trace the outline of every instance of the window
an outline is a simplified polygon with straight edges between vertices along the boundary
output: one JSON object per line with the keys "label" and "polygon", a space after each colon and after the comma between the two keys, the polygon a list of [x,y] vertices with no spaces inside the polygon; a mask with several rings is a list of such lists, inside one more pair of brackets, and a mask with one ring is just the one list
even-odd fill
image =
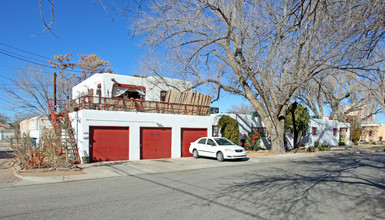
{"label": "window", "polygon": [[267,131],[266,128],[267,127],[252,127],[252,132],[256,132],[262,137],[267,137],[269,136]]}
{"label": "window", "polygon": [[222,138],[214,138],[214,139],[217,143],[217,144],[221,146],[224,145],[236,145],[229,140]]}
{"label": "window", "polygon": [[216,144],[212,139],[208,139],[207,141],[207,145],[216,146]]}
{"label": "window", "polygon": [[338,130],[339,129],[335,128],[333,130],[333,136],[337,136],[337,132]]}
{"label": "window", "polygon": [[219,137],[219,130],[217,125],[213,125],[212,128],[212,137]]}
{"label": "window", "polygon": [[160,94],[160,99],[163,103],[166,99],[167,91],[161,91]]}
{"label": "window", "polygon": [[202,138],[201,141],[200,139],[198,143],[201,144],[206,144],[206,138]]}
{"label": "window", "polygon": [[374,134],[372,134],[372,130],[369,131],[369,135],[370,137]]}
{"label": "window", "polygon": [[316,127],[312,127],[312,135],[315,136],[317,135],[317,128]]}

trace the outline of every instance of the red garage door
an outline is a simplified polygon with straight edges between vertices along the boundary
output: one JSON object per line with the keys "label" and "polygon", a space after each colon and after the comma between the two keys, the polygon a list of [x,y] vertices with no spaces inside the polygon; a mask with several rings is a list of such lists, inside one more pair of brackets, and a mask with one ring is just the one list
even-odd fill
{"label": "red garage door", "polygon": [[171,136],[172,132],[171,128],[141,128],[141,159],[150,159],[167,158],[171,158]]}
{"label": "red garage door", "polygon": [[198,129],[192,128],[182,128],[181,133],[182,137],[181,154],[182,157],[189,157],[193,156],[189,151],[190,143],[193,142],[202,137],[206,137],[207,135],[207,129],[203,128],[196,128]]}
{"label": "red garage door", "polygon": [[104,161],[129,160],[129,127],[90,127],[90,145],[93,145],[90,149],[90,155],[91,161]]}

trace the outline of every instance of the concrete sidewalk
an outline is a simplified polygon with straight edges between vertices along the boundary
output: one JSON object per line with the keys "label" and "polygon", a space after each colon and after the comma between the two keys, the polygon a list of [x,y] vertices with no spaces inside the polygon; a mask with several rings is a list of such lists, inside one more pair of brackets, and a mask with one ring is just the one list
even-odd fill
{"label": "concrete sidewalk", "polygon": [[384,152],[385,147],[379,147],[375,148],[370,148],[351,151],[328,152],[306,153],[292,153],[270,156],[248,158],[247,160],[237,161],[230,161],[218,162],[217,160],[209,158],[200,158],[196,159],[192,158],[163,159],[128,161],[99,162],[77,165],[83,169],[84,174],[67,176],[29,176],[20,174],[14,169],[15,176],[19,177],[21,180],[14,186],[26,185],[67,182],[87,180],[97,179],[118,177],[134,175],[171,172],[209,168],[237,166],[278,161],[293,160],[307,159],[324,156],[332,156],[338,154],[344,154],[344,155],[365,153]]}

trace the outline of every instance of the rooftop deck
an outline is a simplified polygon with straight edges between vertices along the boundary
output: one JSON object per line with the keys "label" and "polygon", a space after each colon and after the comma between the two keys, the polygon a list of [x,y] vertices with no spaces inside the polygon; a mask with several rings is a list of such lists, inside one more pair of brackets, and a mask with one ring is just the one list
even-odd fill
{"label": "rooftop deck", "polygon": [[[71,101],[69,105],[68,111],[73,111],[76,107],[80,110],[84,109],[97,110],[115,111],[136,112],[150,113],[171,114],[187,115],[206,116],[210,115],[210,106],[196,105],[185,104],[177,103],[172,103],[153,101],[136,100],[132,99],[112,98],[102,98],[94,96],[83,96],[79,98]],[[62,111],[66,109],[65,104],[61,107],[57,107],[56,113]],[[53,112],[53,99],[50,103],[51,112]],[[62,103],[64,101],[56,101]]]}

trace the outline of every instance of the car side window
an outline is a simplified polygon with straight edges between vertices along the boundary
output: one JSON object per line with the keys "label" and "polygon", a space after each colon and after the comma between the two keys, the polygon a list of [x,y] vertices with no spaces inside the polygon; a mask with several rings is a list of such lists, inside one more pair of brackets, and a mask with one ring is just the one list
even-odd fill
{"label": "car side window", "polygon": [[207,144],[207,145],[216,146],[215,142],[211,139],[208,139]]}
{"label": "car side window", "polygon": [[200,139],[198,143],[201,144],[206,144],[206,138],[202,138],[201,141]]}

